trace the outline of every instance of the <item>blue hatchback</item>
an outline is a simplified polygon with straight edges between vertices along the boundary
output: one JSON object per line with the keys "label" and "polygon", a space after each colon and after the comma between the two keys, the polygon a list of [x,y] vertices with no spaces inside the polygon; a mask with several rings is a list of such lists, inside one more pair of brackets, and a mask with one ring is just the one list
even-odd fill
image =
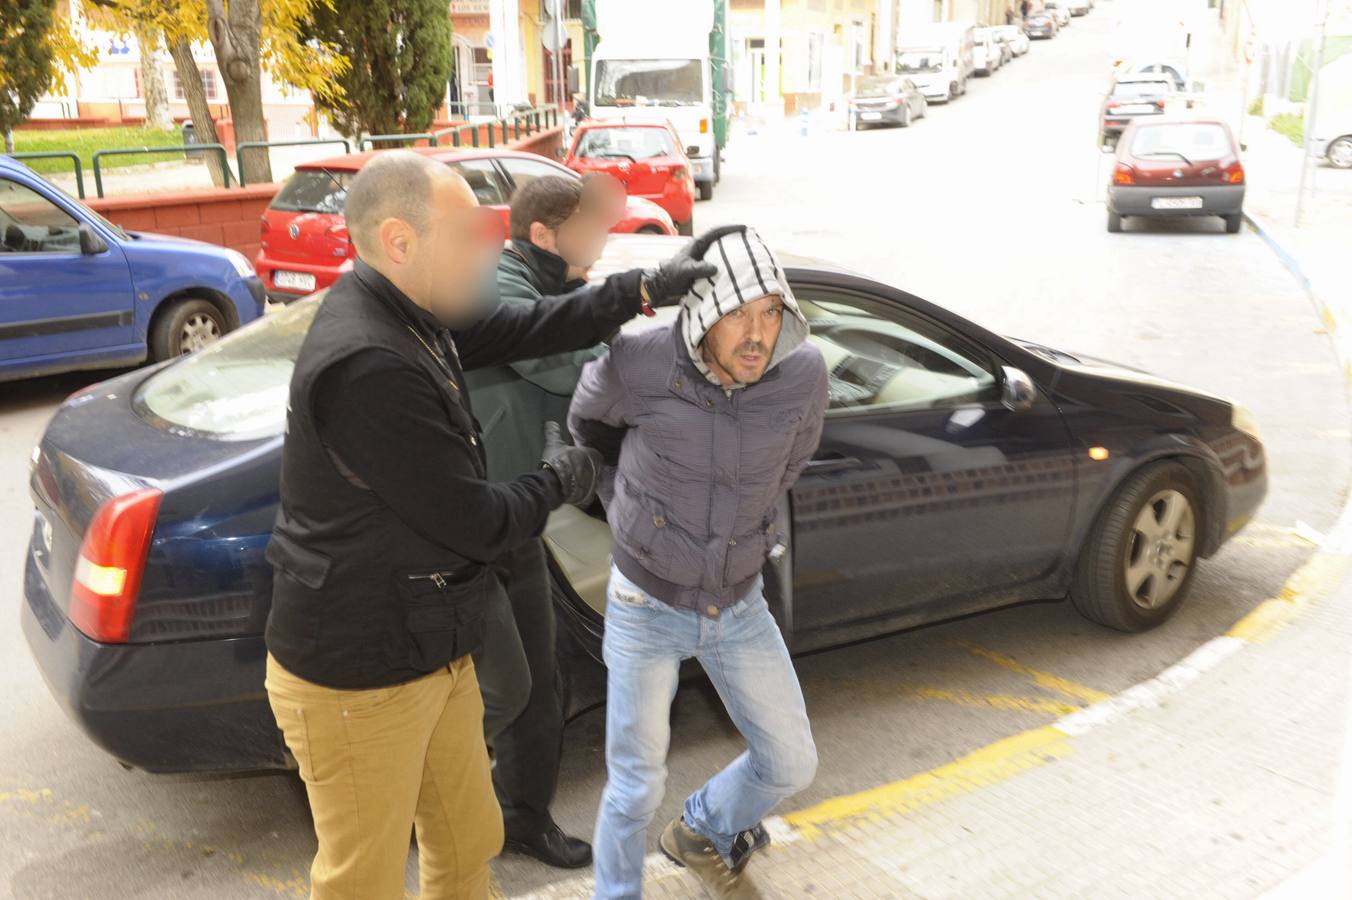
{"label": "blue hatchback", "polygon": [[0,156],[0,381],[75,369],[113,367],[163,360],[196,350],[263,313],[265,291],[248,260],[238,251],[184,239],[125,231],[63,192],[12,157]]}

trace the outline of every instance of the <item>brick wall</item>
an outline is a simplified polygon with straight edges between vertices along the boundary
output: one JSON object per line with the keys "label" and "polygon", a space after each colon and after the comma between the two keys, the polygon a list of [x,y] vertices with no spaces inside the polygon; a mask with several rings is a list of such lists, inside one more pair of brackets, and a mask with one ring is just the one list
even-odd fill
{"label": "brick wall", "polygon": [[147,231],[190,238],[236,249],[252,259],[259,247],[259,219],[279,187],[278,183],[245,187],[92,199],[87,204],[113,222],[129,230]]}
{"label": "brick wall", "polygon": [[[160,193],[87,200],[87,204],[113,222],[129,230],[148,231],[190,238],[236,249],[252,260],[259,249],[259,219],[279,188],[279,183],[235,188]],[[505,144],[512,149],[534,153],[554,159],[562,143],[562,128],[554,128]],[[483,146],[487,144],[485,131],[481,135]]]}

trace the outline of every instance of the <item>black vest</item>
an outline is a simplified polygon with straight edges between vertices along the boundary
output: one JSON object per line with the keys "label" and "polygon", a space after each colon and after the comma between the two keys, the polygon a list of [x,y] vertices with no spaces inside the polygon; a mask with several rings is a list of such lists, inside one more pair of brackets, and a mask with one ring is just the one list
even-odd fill
{"label": "black vest", "polygon": [[339,464],[322,445],[313,413],[313,393],[319,378],[330,366],[359,351],[379,346],[399,354],[436,384],[451,424],[478,447],[473,476],[487,477],[482,447],[453,347],[447,354],[432,334],[397,308],[394,298],[379,296],[370,269],[343,276],[326,295],[301,349],[291,381],[281,477],[281,505],[266,557],[274,566],[273,603],[266,630],[267,650],[290,672],[309,681],[336,688],[375,688],[415,679],[475,650],[480,643],[490,570],[420,536]]}

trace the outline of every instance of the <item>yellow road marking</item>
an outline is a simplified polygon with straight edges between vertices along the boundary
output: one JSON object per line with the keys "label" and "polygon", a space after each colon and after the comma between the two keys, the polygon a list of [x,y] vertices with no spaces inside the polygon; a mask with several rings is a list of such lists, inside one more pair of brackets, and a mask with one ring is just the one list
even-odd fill
{"label": "yellow road marking", "polygon": [[918,698],[951,703],[963,706],[1048,714],[1059,717],[1076,711],[1081,707],[1058,700],[1047,698],[1028,697],[1004,694],[980,694],[966,691],[929,688],[919,688],[912,691]]}
{"label": "yellow road marking", "polygon": [[824,826],[848,820],[879,821],[889,816],[908,813],[1005,780],[1017,774],[1066,756],[1071,752],[1070,740],[1066,734],[1051,726],[1044,726],[1008,737],[976,750],[952,762],[905,779],[850,795],[830,799],[809,808],[785,815],[784,819],[806,837],[811,838]]}
{"label": "yellow road marking", "polygon": [[1350,560],[1346,554],[1321,552],[1315,554],[1295,572],[1277,596],[1264,601],[1237,622],[1226,632],[1227,636],[1251,643],[1264,643],[1289,622],[1296,612],[1313,598],[1327,593],[1347,574]]}
{"label": "yellow road marking", "polygon": [[1064,678],[1029,667],[1012,658],[969,641],[956,641],[956,645],[976,656],[987,660],[1008,670],[1027,677],[1037,685],[1068,697],[1092,703],[1100,702],[1109,698],[1109,694]]}

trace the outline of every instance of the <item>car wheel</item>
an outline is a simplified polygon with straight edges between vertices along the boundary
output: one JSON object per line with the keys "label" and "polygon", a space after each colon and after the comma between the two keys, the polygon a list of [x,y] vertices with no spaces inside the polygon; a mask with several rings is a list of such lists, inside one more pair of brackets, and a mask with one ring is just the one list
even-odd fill
{"label": "car wheel", "polygon": [[1331,165],[1343,169],[1352,168],[1352,136],[1343,136],[1330,143],[1326,156]]}
{"label": "car wheel", "polygon": [[902,117],[899,126],[903,128],[909,127],[911,123],[911,115],[909,105],[903,109]]}
{"label": "car wheel", "polygon": [[155,361],[161,361],[194,352],[216,341],[228,331],[228,325],[224,315],[217,306],[208,300],[197,298],[185,298],[172,303],[158,312],[151,334],[151,355]]}
{"label": "car wheel", "polygon": [[1119,214],[1110,210],[1107,216],[1107,231],[1110,233],[1120,233],[1122,230],[1122,216]]}
{"label": "car wheel", "polygon": [[1197,558],[1202,519],[1197,488],[1190,473],[1182,464],[1168,462],[1152,465],[1128,478],[1103,509],[1082,550],[1071,588],[1071,601],[1079,612],[1094,622],[1119,630],[1137,632],[1158,626],[1177,610],[1187,594]]}
{"label": "car wheel", "polygon": [[702,182],[698,184],[698,195],[700,200],[706,201],[712,199],[714,188],[713,182]]}
{"label": "car wheel", "polygon": [[693,217],[682,222],[676,223],[678,234],[685,236],[693,236]]}
{"label": "car wheel", "polygon": [[1240,232],[1243,221],[1242,212],[1223,216],[1225,224],[1225,231],[1229,234],[1235,234]]}
{"label": "car wheel", "polygon": [[655,225],[646,225],[637,229],[636,234],[652,234],[661,235],[666,233],[663,229]]}
{"label": "car wheel", "polygon": [[950,84],[949,89],[949,100],[955,99],[961,95],[958,84],[955,82]]}

